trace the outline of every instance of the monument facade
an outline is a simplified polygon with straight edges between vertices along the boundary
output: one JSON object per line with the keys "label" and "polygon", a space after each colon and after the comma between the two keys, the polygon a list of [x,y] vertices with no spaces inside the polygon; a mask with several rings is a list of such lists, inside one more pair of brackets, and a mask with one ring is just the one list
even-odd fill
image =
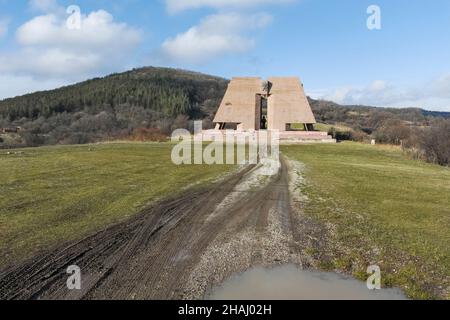
{"label": "monument facade", "polygon": [[304,91],[303,85],[298,77],[270,77],[266,82],[258,77],[235,77],[230,82],[224,97],[214,119],[215,129],[203,131],[203,137],[208,140],[227,129],[228,135],[232,129],[235,135],[254,135],[262,130],[277,131],[282,142],[287,143],[317,142],[324,143],[332,143],[337,142],[326,132],[315,131],[314,127],[316,120]]}
{"label": "monument facade", "polygon": [[301,124],[305,131],[313,131],[316,120],[310,106],[304,91],[303,86],[299,78],[291,77],[272,77],[265,81],[260,78],[254,77],[249,77],[241,78],[233,78],[230,83],[214,120],[217,129],[233,128],[239,130],[277,130],[281,132],[290,130],[293,124]]}

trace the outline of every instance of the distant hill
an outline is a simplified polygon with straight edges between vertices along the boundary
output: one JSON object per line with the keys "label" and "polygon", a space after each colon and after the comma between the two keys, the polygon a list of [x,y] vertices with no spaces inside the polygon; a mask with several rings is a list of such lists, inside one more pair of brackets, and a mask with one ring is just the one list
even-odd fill
{"label": "distant hill", "polygon": [[344,106],[330,101],[309,99],[310,103],[318,122],[330,124],[337,124],[335,123],[345,124],[355,129],[364,131],[370,134],[385,124],[389,120],[399,120],[411,126],[428,126],[431,121],[441,118],[450,118],[450,112],[438,112],[428,111],[418,108],[381,108],[377,107],[356,105],[350,106]]}
{"label": "distant hill", "polygon": [[227,84],[227,80],[221,78],[188,71],[173,69],[148,67],[117,74],[113,74],[103,78],[97,78],[55,90],[39,92],[0,101],[0,116],[11,121],[26,118],[32,120],[41,117],[47,118],[63,112],[72,113],[95,108],[113,108],[124,105],[129,106],[137,106],[163,113],[168,116],[176,116],[180,114],[193,115],[200,111],[201,107],[208,107],[207,103],[212,99],[215,103],[223,94]]}
{"label": "distant hill", "polygon": [[[130,136],[137,128],[156,128],[167,135],[175,126],[189,127],[189,119],[208,119],[214,114],[225,92],[228,83],[226,79],[189,71],[165,68],[146,67],[91,80],[53,90],[38,92],[0,101],[0,128],[21,126],[22,145],[31,146],[46,144],[60,144],[84,143]],[[4,143],[2,147],[14,147]]]}
{"label": "distant hill", "polygon": [[[204,127],[209,127],[226,89],[228,83],[227,79],[184,70],[166,68],[146,67],[90,80],[53,90],[38,92],[0,101],[0,128],[21,127],[21,132],[13,137],[0,137],[0,147],[34,146],[48,144],[70,144],[85,143],[133,136],[137,130],[156,130],[162,134],[169,134],[173,129],[183,127],[192,128],[192,119],[204,119]],[[310,99],[311,105],[318,121],[327,124],[343,124],[369,134],[376,130],[389,119],[398,119],[412,125],[425,126],[434,118],[445,117],[450,118],[450,113],[431,112],[419,109],[389,109],[361,106],[344,106],[328,101]]]}
{"label": "distant hill", "polygon": [[424,115],[427,116],[438,117],[449,118],[450,120],[450,112],[439,112],[433,111],[421,110]]}

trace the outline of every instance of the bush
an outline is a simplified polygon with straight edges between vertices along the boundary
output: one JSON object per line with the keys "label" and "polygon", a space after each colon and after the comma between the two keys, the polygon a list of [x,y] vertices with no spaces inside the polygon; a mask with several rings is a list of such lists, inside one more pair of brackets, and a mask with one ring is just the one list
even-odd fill
{"label": "bush", "polygon": [[351,132],[351,140],[358,142],[363,142],[367,140],[368,140],[368,134],[363,131],[359,130],[355,130]]}
{"label": "bush", "polygon": [[348,132],[344,132],[339,130],[334,127],[332,127],[328,130],[328,134],[338,141],[349,140],[350,140],[350,133]]}
{"label": "bush", "polygon": [[167,135],[162,132],[162,131],[158,129],[153,129],[139,128],[134,131],[134,132],[132,136],[132,140],[137,141],[151,141],[164,142],[168,139]]}
{"label": "bush", "polygon": [[403,122],[403,121],[395,119],[391,119],[384,122],[382,126],[376,131],[375,135],[375,139],[380,143],[392,144],[397,145],[401,145],[405,141],[410,140],[412,133],[412,129]]}
{"label": "bush", "polygon": [[24,145],[28,147],[37,147],[43,145],[45,141],[45,139],[43,136],[36,134],[34,134],[29,132],[25,132],[21,134],[21,137],[24,142]]}
{"label": "bush", "polygon": [[368,136],[367,134],[360,130],[341,130],[334,128],[336,127],[332,127],[328,130],[328,134],[332,136],[335,139],[339,141],[349,141],[349,140],[361,142],[365,140]]}
{"label": "bush", "polygon": [[437,164],[442,165],[450,165],[450,120],[441,120],[443,121],[438,121],[429,128],[426,129],[422,132],[419,143],[419,146],[422,151],[426,161]]}

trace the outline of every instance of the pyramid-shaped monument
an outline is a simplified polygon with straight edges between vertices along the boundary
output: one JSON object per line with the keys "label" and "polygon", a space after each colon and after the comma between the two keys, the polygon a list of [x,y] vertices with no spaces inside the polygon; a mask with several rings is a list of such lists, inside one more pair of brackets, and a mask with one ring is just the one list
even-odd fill
{"label": "pyramid-shaped monument", "polygon": [[305,131],[314,131],[313,125],[317,122],[316,121],[304,91],[303,86],[299,78],[293,77],[272,77],[265,81],[257,77],[238,77],[232,79],[230,83],[214,120],[217,129],[223,129],[233,127],[238,130],[259,130],[264,129],[273,130],[277,130],[281,132],[289,131],[292,124],[299,124],[303,125]]}

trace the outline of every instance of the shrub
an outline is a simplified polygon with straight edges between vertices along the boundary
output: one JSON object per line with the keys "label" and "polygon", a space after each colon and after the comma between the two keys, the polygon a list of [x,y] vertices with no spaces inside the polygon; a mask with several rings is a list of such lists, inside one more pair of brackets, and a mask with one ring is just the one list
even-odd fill
{"label": "shrub", "polygon": [[395,119],[391,119],[384,122],[382,126],[376,131],[375,135],[375,139],[380,143],[399,145],[411,138],[412,130],[409,126],[404,123],[403,121]]}
{"label": "shrub", "polygon": [[362,142],[368,140],[368,134],[363,131],[359,130],[353,130],[351,133],[351,140],[359,142]]}
{"label": "shrub", "polygon": [[134,132],[132,136],[132,140],[137,141],[153,141],[162,142],[167,141],[167,135],[163,134],[161,130],[157,129],[137,128],[139,129],[134,130]]}
{"label": "shrub", "polygon": [[339,141],[347,141],[349,140],[361,142],[365,140],[366,139],[368,135],[360,130],[341,130],[334,128],[336,127],[332,127],[328,130],[328,134],[332,136],[335,139]]}
{"label": "shrub", "polygon": [[422,133],[420,138],[419,145],[420,148],[423,152],[425,158],[428,162],[435,163],[441,165],[450,165],[450,120],[442,120],[438,121],[430,127],[425,129]]}

